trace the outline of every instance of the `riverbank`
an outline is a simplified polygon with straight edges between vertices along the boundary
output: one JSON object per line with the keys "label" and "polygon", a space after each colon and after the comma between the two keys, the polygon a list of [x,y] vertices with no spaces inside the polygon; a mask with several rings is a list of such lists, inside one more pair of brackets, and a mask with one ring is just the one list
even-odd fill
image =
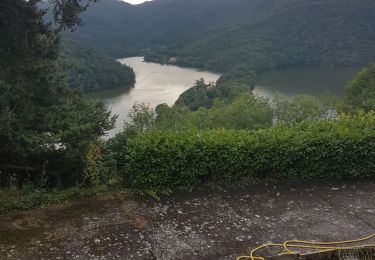
{"label": "riverbank", "polygon": [[0,216],[0,254],[8,259],[37,259],[41,258],[58,259],[166,259],[233,259],[237,256],[247,254],[249,249],[269,241],[276,242],[292,239],[334,241],[365,236],[374,232],[375,228],[375,185],[373,181],[362,182],[342,181],[340,182],[326,182],[283,184],[266,183],[259,185],[252,185],[241,189],[209,191],[179,194],[171,198],[165,198],[158,202],[152,200],[130,199],[122,195],[76,201],[70,205],[50,207],[46,209],[26,211]]}
{"label": "riverbank", "polygon": [[118,118],[116,122],[116,127],[108,132],[108,137],[112,137],[117,133],[122,130],[124,121],[128,119],[128,114],[135,102],[148,104],[154,108],[158,105],[165,103],[172,106],[182,93],[192,87],[195,81],[204,78],[207,82],[216,81],[220,75],[206,71],[195,69],[182,68],[177,66],[173,66],[161,65],[157,63],[148,63],[143,61],[143,57],[130,57],[132,58],[118,59],[119,62],[130,67],[134,70],[136,77],[136,83],[132,89],[124,88],[113,89],[91,93],[89,97],[103,101],[111,110],[113,114],[117,114]]}

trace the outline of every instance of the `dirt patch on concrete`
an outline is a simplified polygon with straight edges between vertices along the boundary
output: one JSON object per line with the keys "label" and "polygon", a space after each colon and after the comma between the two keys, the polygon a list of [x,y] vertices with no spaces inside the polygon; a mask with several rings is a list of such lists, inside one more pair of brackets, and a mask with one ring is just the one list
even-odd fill
{"label": "dirt patch on concrete", "polygon": [[292,239],[325,240],[332,241],[365,236],[375,231],[375,182],[360,182],[354,183],[343,182],[338,183],[300,184],[266,184],[228,191],[223,190],[180,194],[172,198],[165,198],[158,202],[151,200],[131,200],[119,194],[103,199],[79,201],[68,206],[29,211],[0,216],[0,259],[167,259],[234,259],[239,255],[246,254],[250,248],[268,242],[277,242]]}

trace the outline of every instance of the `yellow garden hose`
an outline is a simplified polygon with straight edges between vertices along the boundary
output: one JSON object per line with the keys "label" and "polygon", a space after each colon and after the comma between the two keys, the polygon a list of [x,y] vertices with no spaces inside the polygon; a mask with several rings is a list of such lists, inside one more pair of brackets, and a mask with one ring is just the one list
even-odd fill
{"label": "yellow garden hose", "polygon": [[[363,238],[357,239],[340,241],[330,242],[317,242],[298,240],[292,240],[286,241],[281,244],[275,243],[271,243],[265,244],[256,248],[252,250],[249,256],[241,256],[236,259],[239,260],[247,259],[256,260],[264,260],[264,257],[256,255],[256,252],[262,249],[269,247],[280,247],[285,251],[278,255],[296,254],[297,253],[289,248],[313,249],[319,250],[315,253],[321,253],[329,251],[338,250],[344,250],[357,249],[364,246],[341,246],[350,243],[357,243],[369,240],[375,237],[375,233],[371,235]],[[375,243],[374,245],[365,245],[368,246],[375,247]],[[304,255],[306,254],[301,254]]]}

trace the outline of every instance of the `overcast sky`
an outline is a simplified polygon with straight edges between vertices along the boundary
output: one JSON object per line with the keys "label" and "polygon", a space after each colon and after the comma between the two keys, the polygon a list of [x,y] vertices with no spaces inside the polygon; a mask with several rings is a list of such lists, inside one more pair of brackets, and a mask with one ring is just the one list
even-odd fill
{"label": "overcast sky", "polygon": [[123,1],[133,4],[139,4],[144,2],[147,0],[123,0]]}

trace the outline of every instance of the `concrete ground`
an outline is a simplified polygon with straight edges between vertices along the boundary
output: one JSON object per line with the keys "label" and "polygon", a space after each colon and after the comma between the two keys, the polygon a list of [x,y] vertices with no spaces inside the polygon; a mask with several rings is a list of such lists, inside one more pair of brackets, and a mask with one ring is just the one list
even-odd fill
{"label": "concrete ground", "polygon": [[375,232],[375,184],[372,180],[366,182],[354,182],[276,185],[272,184],[255,185],[238,190],[197,192],[190,194],[182,194],[157,202],[150,200],[131,200],[119,195],[108,198],[78,201],[68,206],[56,206],[41,210],[34,210],[0,216],[0,259],[167,259],[234,259],[238,256],[248,253],[250,248],[268,242],[279,242],[291,239],[298,239],[326,241],[334,241],[365,236]]}

